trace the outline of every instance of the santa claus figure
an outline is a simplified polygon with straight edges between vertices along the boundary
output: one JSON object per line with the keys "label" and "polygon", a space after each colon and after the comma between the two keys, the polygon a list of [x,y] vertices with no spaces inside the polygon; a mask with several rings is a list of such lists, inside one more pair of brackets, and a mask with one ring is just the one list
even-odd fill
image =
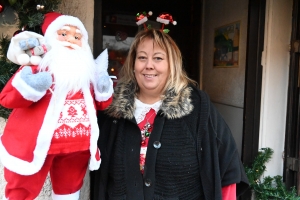
{"label": "santa claus figure", "polygon": [[[14,74],[0,94],[0,104],[5,107],[13,109],[0,140],[0,158],[5,168],[4,175],[7,182],[4,199],[14,200],[35,199],[39,193],[49,171],[53,190],[52,199],[79,199],[79,193],[87,167],[91,170],[99,169],[101,159],[97,143],[99,132],[97,122],[96,111],[106,108],[111,102],[113,90],[113,84],[107,72],[107,54],[106,50],[95,62],[88,43],[88,34],[83,24],[78,18],[53,12],[45,15],[42,27],[45,43],[51,46],[51,50],[44,54],[38,65],[24,65]],[[8,54],[13,55],[17,47],[10,45]],[[22,35],[17,36],[22,39]]]}

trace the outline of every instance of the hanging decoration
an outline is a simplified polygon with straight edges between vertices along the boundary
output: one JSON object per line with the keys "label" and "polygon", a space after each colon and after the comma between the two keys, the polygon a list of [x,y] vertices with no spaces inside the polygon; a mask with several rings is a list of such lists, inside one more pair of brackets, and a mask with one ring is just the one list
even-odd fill
{"label": "hanging decoration", "polygon": [[[58,6],[61,2],[61,0],[51,0],[47,1],[35,0],[0,0],[0,17],[2,16],[2,19],[4,19],[4,12],[2,15],[3,10],[5,13],[5,23],[9,25],[13,23],[8,23],[8,19],[12,18],[11,22],[12,21],[18,21],[18,28],[16,28],[16,31],[11,33],[11,36],[0,36],[0,92],[4,86],[11,77],[20,66],[14,63],[13,63],[7,59],[7,52],[11,37],[16,35],[23,31],[31,31],[42,35],[41,28],[41,24],[44,18],[44,14],[48,12],[52,12],[58,9]],[[12,110],[0,106],[0,117],[7,119]],[[5,12],[14,13],[14,14],[9,15]]]}
{"label": "hanging decoration", "polygon": [[2,13],[5,9],[5,5],[3,1],[0,1],[0,13]]}
{"label": "hanging decoration", "polygon": [[44,10],[44,5],[37,5],[36,9],[39,10]]}

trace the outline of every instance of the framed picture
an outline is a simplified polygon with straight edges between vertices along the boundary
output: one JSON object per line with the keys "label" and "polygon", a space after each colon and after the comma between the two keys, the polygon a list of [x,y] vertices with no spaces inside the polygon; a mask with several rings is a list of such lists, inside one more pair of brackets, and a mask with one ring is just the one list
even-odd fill
{"label": "framed picture", "polygon": [[239,65],[239,49],[240,27],[240,21],[238,21],[227,25],[219,27],[214,30],[214,47],[213,62],[213,66],[216,67],[228,68],[233,67],[238,67]]}

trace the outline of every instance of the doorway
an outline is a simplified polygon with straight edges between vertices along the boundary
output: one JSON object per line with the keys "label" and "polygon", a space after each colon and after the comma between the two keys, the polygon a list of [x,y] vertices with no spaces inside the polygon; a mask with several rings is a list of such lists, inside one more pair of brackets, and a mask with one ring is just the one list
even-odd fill
{"label": "doorway", "polygon": [[[160,13],[165,12],[170,13],[177,22],[176,26],[170,24],[166,26],[170,31],[168,34],[173,38],[179,47],[182,53],[184,67],[189,77],[199,83],[200,83],[200,58],[201,24],[202,0],[171,1],[165,0],[154,0],[150,1],[130,0],[104,0],[100,1],[95,1],[94,32],[94,55],[99,55],[103,50],[103,40],[102,36],[106,34],[104,27],[107,26],[107,18],[114,15],[126,17],[130,20],[135,19],[135,15],[139,12],[144,12],[152,11],[153,15],[149,19],[156,21],[156,18]],[[130,37],[134,36],[138,30],[138,25],[119,25],[119,28],[123,28],[122,33]],[[111,28],[109,32],[113,31],[117,32],[119,30]]]}
{"label": "doorway", "polygon": [[[103,35],[106,34],[103,27],[107,25],[105,21],[107,16],[115,15],[130,16],[134,18],[137,13],[143,11],[152,11],[153,15],[152,20],[155,20],[158,15],[162,12],[169,12],[177,22],[177,26],[168,25],[169,33],[178,45],[182,53],[184,66],[190,78],[200,83],[200,58],[201,36],[202,6],[203,0],[197,0],[176,1],[160,0],[147,1],[133,0],[99,0],[95,1],[94,32],[94,55],[99,55],[103,50]],[[261,77],[262,76],[261,55],[263,48],[264,24],[265,6],[266,0],[249,0],[248,38],[247,59],[246,63],[247,71],[246,78],[244,120],[242,155],[242,161],[247,164],[251,164],[258,151],[258,146],[260,107]],[[136,27],[132,26],[127,34],[129,36],[134,35],[134,31],[138,31],[137,24]],[[244,200],[251,198],[251,193],[249,193],[240,198]]]}

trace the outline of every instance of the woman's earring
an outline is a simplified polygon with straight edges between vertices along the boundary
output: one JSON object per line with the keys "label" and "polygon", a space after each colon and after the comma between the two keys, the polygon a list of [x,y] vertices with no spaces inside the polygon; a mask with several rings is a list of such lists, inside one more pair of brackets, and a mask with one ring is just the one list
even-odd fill
{"label": "woman's earring", "polygon": [[135,70],[133,70],[133,73],[135,73]]}

